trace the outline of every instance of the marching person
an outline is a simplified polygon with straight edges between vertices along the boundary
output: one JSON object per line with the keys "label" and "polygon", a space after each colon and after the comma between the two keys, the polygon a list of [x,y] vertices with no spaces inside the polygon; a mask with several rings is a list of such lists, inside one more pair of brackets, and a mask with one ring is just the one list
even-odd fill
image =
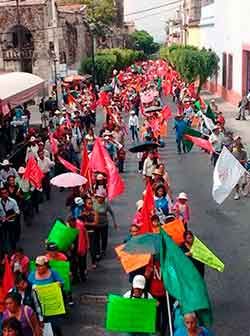
{"label": "marching person", "polygon": [[135,111],[133,109],[130,113],[129,121],[128,126],[131,132],[133,142],[134,142],[136,138],[137,142],[139,142],[139,137],[138,133],[139,129],[139,121],[138,116],[137,116]]}
{"label": "marching person", "polygon": [[51,170],[55,165],[54,161],[51,161],[50,158],[46,157],[45,158],[44,151],[39,151],[38,153],[38,157],[37,161],[38,165],[44,174],[44,176],[42,180],[42,187],[45,194],[47,200],[50,200],[50,194],[51,190],[50,181],[50,176]]}

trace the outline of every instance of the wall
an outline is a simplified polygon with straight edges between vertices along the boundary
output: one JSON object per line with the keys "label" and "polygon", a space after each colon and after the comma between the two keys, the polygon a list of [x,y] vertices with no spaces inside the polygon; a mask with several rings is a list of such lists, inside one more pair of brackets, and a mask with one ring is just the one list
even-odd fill
{"label": "wall", "polygon": [[[217,93],[223,96],[227,100],[235,104],[240,100],[242,94],[245,94],[246,86],[245,84],[246,80],[246,69],[242,69],[246,66],[243,63],[244,58],[243,53],[244,48],[250,50],[250,35],[249,24],[250,2],[249,0],[241,0],[240,6],[238,1],[217,0],[214,5],[214,25],[202,30],[201,37],[202,42],[205,47],[210,47],[215,50],[220,58],[220,70],[218,76],[218,80]],[[232,90],[222,86],[222,57],[223,53],[230,54],[233,56]]]}

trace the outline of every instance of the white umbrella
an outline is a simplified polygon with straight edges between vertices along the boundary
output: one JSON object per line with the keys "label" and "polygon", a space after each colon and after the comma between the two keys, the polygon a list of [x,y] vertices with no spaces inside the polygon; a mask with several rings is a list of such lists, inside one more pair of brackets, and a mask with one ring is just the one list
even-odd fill
{"label": "white umbrella", "polygon": [[58,187],[62,187],[67,188],[71,187],[80,186],[87,183],[88,180],[84,177],[80,175],[75,173],[70,172],[68,173],[64,173],[59,175],[55,177],[50,180],[50,183]]}

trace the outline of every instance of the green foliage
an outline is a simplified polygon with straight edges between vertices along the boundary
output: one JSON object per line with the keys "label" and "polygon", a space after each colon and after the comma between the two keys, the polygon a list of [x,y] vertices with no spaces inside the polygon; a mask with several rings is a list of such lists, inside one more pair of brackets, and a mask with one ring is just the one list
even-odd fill
{"label": "green foliage", "polygon": [[199,93],[203,85],[209,77],[215,75],[219,68],[219,58],[214,51],[205,49],[199,49],[193,46],[185,46],[173,45],[167,48],[163,47],[160,51],[160,57],[168,61],[180,74],[184,80],[191,83],[199,79],[198,93]]}
{"label": "green foliage", "polygon": [[149,55],[154,53],[158,51],[159,49],[159,44],[155,42],[154,41],[153,37],[147,32],[143,30],[139,31],[136,31],[129,35],[128,40],[128,44],[131,49],[137,50],[141,50],[146,54],[144,55]]}
{"label": "green foliage", "polygon": [[[111,76],[114,69],[120,70],[128,66],[129,66],[135,62],[144,58],[144,54],[141,52],[128,49],[123,49],[116,48],[112,49],[108,49],[98,50],[98,51],[95,57],[95,61],[96,67],[95,65],[96,77],[97,83],[101,85]],[[87,73],[92,74],[92,58],[86,58],[82,60],[82,62],[79,71],[81,73]]]}

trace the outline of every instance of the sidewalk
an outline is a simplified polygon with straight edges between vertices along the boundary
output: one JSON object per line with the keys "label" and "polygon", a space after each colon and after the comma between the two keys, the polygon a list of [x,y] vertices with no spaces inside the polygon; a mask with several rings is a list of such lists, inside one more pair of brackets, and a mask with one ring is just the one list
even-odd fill
{"label": "sidewalk", "polygon": [[223,114],[226,120],[226,127],[230,129],[234,132],[235,135],[239,135],[242,137],[243,141],[246,145],[250,143],[250,136],[249,132],[250,128],[250,118],[247,114],[247,119],[249,119],[245,121],[241,120],[235,120],[238,111],[238,107],[231,104],[223,100],[222,98],[212,94],[207,91],[202,91],[202,96],[206,101],[210,101],[211,99],[215,99],[217,105],[218,105],[219,109]]}

